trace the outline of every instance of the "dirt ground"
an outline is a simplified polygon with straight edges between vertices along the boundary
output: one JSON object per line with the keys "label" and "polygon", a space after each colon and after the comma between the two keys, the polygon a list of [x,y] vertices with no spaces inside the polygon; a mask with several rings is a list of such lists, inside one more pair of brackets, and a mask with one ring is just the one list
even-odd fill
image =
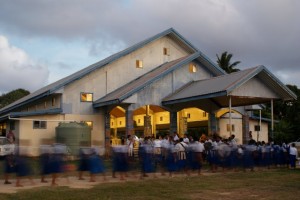
{"label": "dirt ground", "polygon": [[[15,178],[10,179],[11,184],[5,184],[3,179],[0,180],[0,193],[15,193],[22,190],[26,190],[39,187],[57,187],[63,186],[73,188],[87,189],[91,188],[95,185],[99,184],[120,182],[135,181],[142,181],[141,177],[139,173],[134,174],[129,174],[124,180],[120,180],[120,177],[114,178],[110,174],[105,176],[105,181],[102,175],[97,176],[95,182],[90,182],[90,178],[87,173],[83,180],[79,180],[77,176],[63,174],[58,177],[56,183],[58,184],[55,186],[51,186],[51,177],[47,177],[47,183],[42,183],[40,178],[35,178],[31,180],[27,178],[21,179],[22,187],[15,187],[16,182]],[[163,176],[159,173],[152,173],[143,179],[150,179],[154,178],[158,179],[165,178],[171,178],[167,175]],[[184,174],[176,174],[175,177],[183,176],[187,176]],[[202,175],[211,175],[213,174],[208,172],[206,173],[202,173]],[[197,176],[197,174],[191,174],[191,176]]]}

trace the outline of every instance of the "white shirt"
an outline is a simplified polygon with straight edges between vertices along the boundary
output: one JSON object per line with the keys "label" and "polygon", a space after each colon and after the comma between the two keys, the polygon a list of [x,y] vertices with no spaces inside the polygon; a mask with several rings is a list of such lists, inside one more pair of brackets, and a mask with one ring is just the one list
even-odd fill
{"label": "white shirt", "polygon": [[175,146],[176,152],[186,151],[184,150],[188,147],[187,144],[183,143],[185,142],[179,142],[181,143],[177,143]]}
{"label": "white shirt", "polygon": [[162,141],[158,139],[155,139],[154,142],[154,146],[153,144],[154,148],[158,148],[162,147]]}
{"label": "white shirt", "polygon": [[296,148],[291,146],[289,152],[290,155],[296,155],[294,156],[298,157],[298,152]]}
{"label": "white shirt", "polygon": [[176,135],[178,134],[176,134],[173,139],[175,141],[179,140],[179,137]]}
{"label": "white shirt", "polygon": [[203,152],[205,149],[203,144],[197,141],[193,144],[193,151],[196,152]]}
{"label": "white shirt", "polygon": [[183,138],[183,142],[188,144],[189,143],[189,139],[186,137],[187,138]]}

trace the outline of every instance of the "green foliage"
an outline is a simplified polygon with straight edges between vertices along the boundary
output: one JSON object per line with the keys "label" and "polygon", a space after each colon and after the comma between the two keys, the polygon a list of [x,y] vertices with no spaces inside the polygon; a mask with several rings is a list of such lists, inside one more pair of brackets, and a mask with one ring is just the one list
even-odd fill
{"label": "green foliage", "polygon": [[[274,112],[274,119],[280,121],[277,123],[275,123],[274,128],[274,136],[275,142],[280,142],[285,141],[289,142],[291,141],[295,141],[300,138],[300,89],[296,88],[298,87],[294,85],[287,85],[288,88],[297,95],[297,100],[295,101],[275,101],[273,110]],[[264,117],[271,118],[271,106],[269,102],[267,105],[266,103],[266,109],[262,112],[262,116]]]}
{"label": "green foliage", "polygon": [[281,120],[277,123],[275,123],[274,128],[275,132],[274,133],[274,141],[279,144],[283,142],[288,143],[286,142],[293,141],[293,137],[294,133],[293,130],[293,126],[289,121],[283,120]]}
{"label": "green foliage", "polygon": [[228,73],[236,72],[240,70],[236,68],[235,67],[240,63],[242,62],[238,61],[237,61],[231,64],[231,59],[233,55],[234,54],[227,54],[227,51],[226,51],[221,54],[221,57],[220,57],[217,55],[216,54],[217,58],[217,63],[222,69]]}
{"label": "green foliage", "polygon": [[2,108],[10,104],[23,97],[28,95],[29,93],[30,95],[30,92],[24,89],[17,89],[15,90],[14,90],[8,93],[4,94],[3,93],[0,97],[0,108]]}

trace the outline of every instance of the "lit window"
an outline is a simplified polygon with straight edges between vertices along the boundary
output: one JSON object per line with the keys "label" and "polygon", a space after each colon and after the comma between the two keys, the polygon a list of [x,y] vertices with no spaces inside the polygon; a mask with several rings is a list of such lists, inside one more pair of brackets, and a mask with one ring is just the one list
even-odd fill
{"label": "lit window", "polygon": [[136,68],[143,68],[143,62],[140,60],[136,60]]}
{"label": "lit window", "polygon": [[47,127],[47,122],[45,121],[33,121],[33,129],[46,129]]}
{"label": "lit window", "polygon": [[93,122],[91,121],[85,121],[85,122],[92,130],[93,126]]}
{"label": "lit window", "polygon": [[192,63],[189,65],[189,70],[191,73],[195,73],[197,70],[196,65]]}
{"label": "lit window", "polygon": [[169,56],[170,55],[169,50],[169,48],[163,48],[163,55],[168,55]]}
{"label": "lit window", "polygon": [[93,94],[91,93],[81,93],[81,102],[92,102],[93,100]]}
{"label": "lit window", "polygon": [[[0,133],[2,133],[2,134],[6,132],[6,123],[0,123]],[[15,121],[10,121],[10,123],[13,122]],[[13,129],[9,128],[12,130],[15,130]],[[14,127],[13,126],[13,128],[14,128]]]}

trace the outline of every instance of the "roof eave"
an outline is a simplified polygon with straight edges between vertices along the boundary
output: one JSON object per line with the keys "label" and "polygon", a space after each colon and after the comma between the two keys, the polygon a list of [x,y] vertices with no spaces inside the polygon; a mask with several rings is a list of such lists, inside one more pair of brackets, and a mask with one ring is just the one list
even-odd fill
{"label": "roof eave", "polygon": [[43,110],[39,111],[27,112],[11,112],[9,115],[9,117],[23,117],[28,116],[39,115],[43,115],[47,114],[49,115],[54,114],[58,114],[62,113],[62,109],[60,108],[54,108],[56,109]]}
{"label": "roof eave", "polygon": [[27,100],[19,103],[6,109],[4,107],[4,110],[0,111],[0,115],[7,113],[13,110],[25,105],[37,100],[44,97],[49,95],[49,91],[47,91],[39,95],[35,96],[34,97]]}
{"label": "roof eave", "polygon": [[111,100],[103,102],[97,102],[93,103],[93,108],[97,108],[105,106],[113,105],[121,103],[120,102],[120,100],[118,99],[113,99],[115,100]]}
{"label": "roof eave", "polygon": [[205,99],[209,99],[222,96],[227,95],[227,91],[225,90],[226,91],[221,91],[213,93],[205,94],[206,95],[194,96],[180,99],[170,100],[164,100],[162,101],[162,105],[169,105],[174,104],[183,103],[191,101],[195,101]]}

